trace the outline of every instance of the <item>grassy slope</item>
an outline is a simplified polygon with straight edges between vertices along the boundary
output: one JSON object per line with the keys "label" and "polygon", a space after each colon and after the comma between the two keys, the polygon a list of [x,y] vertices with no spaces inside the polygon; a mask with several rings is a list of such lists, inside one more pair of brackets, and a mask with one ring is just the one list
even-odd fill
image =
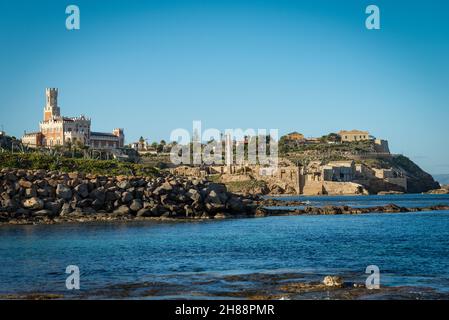
{"label": "grassy slope", "polygon": [[66,172],[82,172],[88,174],[113,175],[125,175],[148,176],[154,176],[158,174],[158,170],[152,167],[132,163],[120,162],[113,160],[98,160],[82,159],[58,157],[40,154],[38,153],[17,153],[13,154],[9,152],[0,153],[0,168],[36,169],[55,170]]}

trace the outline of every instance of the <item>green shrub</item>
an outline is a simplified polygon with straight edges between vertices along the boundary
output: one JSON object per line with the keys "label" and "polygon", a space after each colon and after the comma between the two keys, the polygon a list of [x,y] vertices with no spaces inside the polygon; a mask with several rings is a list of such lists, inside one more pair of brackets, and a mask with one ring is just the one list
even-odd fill
{"label": "green shrub", "polygon": [[85,159],[69,158],[53,156],[36,153],[13,154],[9,152],[0,153],[0,168],[37,169],[52,170],[56,170],[64,172],[71,172],[76,171],[89,174],[112,175],[125,175],[148,176],[155,176],[158,174],[158,170],[153,167],[144,165],[125,162],[121,162],[114,160],[101,160]]}

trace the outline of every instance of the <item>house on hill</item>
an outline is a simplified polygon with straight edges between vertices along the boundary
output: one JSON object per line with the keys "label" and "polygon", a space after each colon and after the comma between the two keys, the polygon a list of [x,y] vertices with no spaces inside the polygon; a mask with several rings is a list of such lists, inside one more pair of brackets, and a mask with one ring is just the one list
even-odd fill
{"label": "house on hill", "polygon": [[372,140],[368,131],[353,130],[347,131],[342,129],[339,133],[342,142],[348,142],[361,141]]}

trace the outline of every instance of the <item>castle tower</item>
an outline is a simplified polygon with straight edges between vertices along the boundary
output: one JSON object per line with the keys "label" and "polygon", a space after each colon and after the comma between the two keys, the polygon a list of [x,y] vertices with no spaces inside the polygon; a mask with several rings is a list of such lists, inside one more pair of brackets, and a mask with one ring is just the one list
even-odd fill
{"label": "castle tower", "polygon": [[124,146],[124,142],[125,138],[124,131],[122,128],[117,128],[113,130],[113,135],[117,136],[119,138],[119,142],[118,146],[119,148],[123,148]]}
{"label": "castle tower", "polygon": [[58,89],[56,88],[46,88],[46,104],[44,108],[44,121],[48,121],[54,117],[59,117],[60,115],[60,109],[58,106],[57,100],[58,96]]}

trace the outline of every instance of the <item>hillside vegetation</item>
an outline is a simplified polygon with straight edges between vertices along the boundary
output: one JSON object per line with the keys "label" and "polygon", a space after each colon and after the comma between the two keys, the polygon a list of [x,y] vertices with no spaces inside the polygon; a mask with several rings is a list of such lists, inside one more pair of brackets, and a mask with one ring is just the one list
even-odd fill
{"label": "hillside vegetation", "polygon": [[159,171],[153,167],[137,164],[125,162],[121,162],[114,160],[100,160],[86,159],[70,158],[46,155],[39,153],[16,153],[4,152],[0,154],[0,168],[34,169],[55,170],[63,172],[82,172],[88,174],[111,175],[123,175],[146,176],[156,176]]}

